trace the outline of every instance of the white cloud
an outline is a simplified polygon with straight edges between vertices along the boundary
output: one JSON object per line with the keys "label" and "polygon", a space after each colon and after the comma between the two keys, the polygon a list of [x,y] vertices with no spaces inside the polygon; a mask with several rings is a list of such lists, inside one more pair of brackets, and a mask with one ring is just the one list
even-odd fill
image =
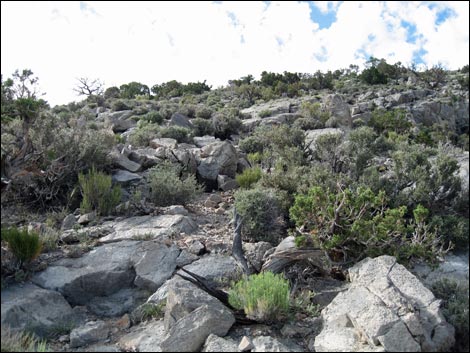
{"label": "white cloud", "polygon": [[[8,77],[15,69],[30,68],[39,77],[41,87],[48,93],[47,98],[51,103],[64,103],[78,98],[72,92],[77,77],[100,78],[109,87],[137,80],[150,86],[174,79],[184,82],[205,80],[216,87],[226,84],[228,80],[250,74],[257,76],[264,70],[280,72],[284,71],[307,72],[346,67],[350,64],[361,64],[371,55],[393,62],[409,63],[420,49],[427,52],[422,58],[428,66],[441,61],[453,69],[468,63],[468,2],[436,2],[430,10],[428,2],[315,2],[316,6],[325,13],[336,11],[336,20],[329,28],[319,29],[319,24],[311,21],[309,4],[305,2],[112,2],[2,2],[1,4],[1,72]],[[436,26],[437,13],[448,5],[457,15]],[[402,25],[402,20],[416,26],[416,42],[407,43],[407,31]]]}

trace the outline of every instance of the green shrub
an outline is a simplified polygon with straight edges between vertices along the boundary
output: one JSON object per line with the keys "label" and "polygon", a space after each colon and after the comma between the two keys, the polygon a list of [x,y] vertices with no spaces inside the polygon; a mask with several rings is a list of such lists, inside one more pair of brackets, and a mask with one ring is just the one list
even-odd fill
{"label": "green shrub", "polygon": [[131,134],[127,138],[127,142],[136,147],[145,147],[149,146],[151,140],[159,136],[160,131],[160,127],[155,124],[148,123],[145,121],[139,121],[137,128],[133,130]]}
{"label": "green shrub", "polygon": [[163,122],[164,118],[159,112],[155,111],[150,111],[152,112],[149,112],[143,116],[143,119],[151,123],[160,125]]}
{"label": "green shrub", "polygon": [[368,123],[378,134],[384,134],[388,136],[389,132],[394,132],[397,134],[404,134],[409,132],[412,125],[406,116],[406,111],[402,109],[397,109],[389,111],[381,110],[376,110],[372,112],[372,116]]}
{"label": "green shrub", "polygon": [[192,120],[192,122],[194,129],[194,135],[197,136],[213,135],[214,133],[214,128],[212,122],[209,120],[201,118],[197,118]]}
{"label": "green shrub", "polygon": [[210,119],[213,113],[212,109],[209,108],[205,106],[201,106],[203,107],[198,107],[195,114],[196,116],[196,118],[203,119]]}
{"label": "green shrub", "polygon": [[322,110],[321,105],[320,103],[314,103],[306,101],[305,101],[301,103],[300,114],[302,115],[308,119],[319,122],[320,124],[324,125],[331,115],[329,112],[325,111]]}
{"label": "green shrub", "polygon": [[41,252],[43,245],[41,241],[38,233],[34,232],[29,232],[25,229],[21,230],[15,227],[11,228],[6,229],[2,228],[1,232],[1,236],[2,240],[6,241],[13,254],[17,259],[19,269],[24,264],[29,262],[35,259]]}
{"label": "green shrub", "polygon": [[214,129],[215,137],[222,139],[227,139],[233,134],[238,134],[240,129],[242,125],[241,121],[238,116],[240,114],[236,111],[225,111],[217,113],[212,116],[212,122]]}
{"label": "green shrub", "polygon": [[167,126],[169,127],[165,127],[161,128],[159,133],[160,137],[167,138],[172,138],[178,141],[178,143],[190,143],[193,141],[192,140],[189,135],[190,135],[190,131],[189,129],[178,126]]}
{"label": "green shrub", "polygon": [[321,122],[321,121],[310,118],[297,118],[292,125],[293,127],[298,128],[302,130],[310,130],[321,129],[325,127],[324,123]]}
{"label": "green shrub", "polygon": [[269,272],[263,272],[243,279],[232,286],[232,288],[229,292],[229,302],[235,309],[243,309],[247,317],[257,321],[270,323],[285,320],[287,316],[289,308],[289,283],[282,275]]}
{"label": "green shrub", "polygon": [[113,111],[117,111],[130,110],[131,108],[129,105],[122,100],[115,100],[115,101],[111,103],[111,108]]}
{"label": "green shrub", "polygon": [[250,241],[254,242],[261,241],[267,241],[276,244],[280,241],[280,226],[279,219],[281,215],[280,203],[273,190],[256,188],[248,190],[240,190],[235,195],[235,208],[242,218],[242,234],[245,241]]}
{"label": "green shrub", "polygon": [[373,257],[385,254],[395,256],[400,262],[406,262],[412,258],[421,258],[432,263],[446,252],[442,247],[442,239],[436,236],[435,230],[427,224],[428,210],[419,204],[413,211],[414,219],[406,220],[407,207],[388,208],[386,196],[383,190],[376,194],[369,188],[360,186],[354,189],[348,188],[344,189],[338,184],[335,190],[328,190],[320,186],[316,186],[310,189],[307,195],[301,193],[295,197],[294,205],[290,208],[290,215],[297,227],[301,227],[312,236],[315,243],[319,242],[323,248],[330,250],[334,249],[347,252],[348,257],[357,259],[367,256]]}
{"label": "green shrub", "polygon": [[158,206],[181,205],[186,204],[202,193],[202,187],[197,182],[194,176],[191,175],[184,179],[179,179],[180,172],[179,168],[170,164],[161,164],[150,169],[149,180],[151,191],[151,200]]}
{"label": "green shrub", "polygon": [[34,334],[25,332],[13,332],[7,327],[2,326],[1,331],[1,352],[47,352],[48,350],[47,345],[45,340],[41,340],[37,338]]}
{"label": "green shrub", "polygon": [[261,139],[256,136],[249,136],[239,141],[239,146],[240,150],[246,153],[252,154],[257,153],[262,153],[264,148],[264,143]]}
{"label": "green shrub", "polygon": [[252,184],[256,183],[259,179],[260,180],[262,175],[261,168],[257,167],[253,167],[255,168],[250,168],[246,169],[240,174],[236,175],[236,180],[239,185],[243,188],[250,188]]}
{"label": "green shrub", "polygon": [[272,113],[271,112],[269,109],[265,109],[267,110],[263,110],[258,113],[258,116],[261,118],[265,118],[271,116]]}
{"label": "green shrub", "polygon": [[98,171],[93,167],[87,175],[80,173],[79,176],[79,182],[83,199],[80,205],[82,212],[88,212],[95,210],[100,215],[110,215],[121,200],[121,187],[118,185],[112,187],[112,177]]}
{"label": "green shrub", "polygon": [[453,351],[462,352],[469,352],[469,289],[468,284],[459,283],[453,280],[443,278],[432,285],[432,290],[436,297],[443,300],[443,304],[441,306],[443,314],[448,322],[454,326],[456,331],[455,334],[456,340]]}
{"label": "green shrub", "polygon": [[255,129],[252,135],[240,141],[240,149],[247,153],[251,153],[262,152],[266,149],[281,150],[287,147],[296,147],[303,149],[305,142],[305,135],[303,131],[298,128],[286,126],[287,125],[282,125],[278,126],[260,126]]}

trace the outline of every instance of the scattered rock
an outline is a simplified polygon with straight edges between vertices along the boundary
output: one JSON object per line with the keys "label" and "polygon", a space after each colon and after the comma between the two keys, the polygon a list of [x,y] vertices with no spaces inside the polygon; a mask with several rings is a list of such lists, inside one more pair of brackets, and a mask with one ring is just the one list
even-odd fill
{"label": "scattered rock", "polygon": [[133,182],[137,182],[141,180],[142,178],[143,177],[138,174],[129,172],[130,171],[124,170],[119,170],[112,174],[112,181],[121,185],[125,186],[130,184]]}
{"label": "scattered rock", "polygon": [[76,216],[72,214],[68,214],[64,219],[61,226],[61,230],[68,230],[73,228],[73,227],[77,222]]}
{"label": "scattered rock", "polygon": [[113,163],[117,168],[121,168],[127,170],[131,172],[137,172],[141,169],[141,165],[137,163],[132,161],[124,155],[120,153],[117,151],[112,151],[109,155]]}
{"label": "scattered rock", "polygon": [[91,212],[81,215],[78,220],[77,223],[82,225],[87,224],[95,220],[96,218],[96,212],[94,211],[92,212]]}
{"label": "scattered rock", "polygon": [[210,334],[206,340],[206,341],[203,347],[202,352],[236,352],[238,351],[237,344],[231,339],[223,338],[213,334]]}
{"label": "scattered rock", "polygon": [[[192,272],[209,280],[219,280],[223,279],[228,281],[238,279],[241,273],[236,262],[232,257],[228,256],[210,254],[210,255],[205,256],[189,265],[183,268]],[[183,271],[178,271],[181,272],[183,275]]]}
{"label": "scattered rock", "polygon": [[29,330],[41,337],[45,337],[51,334],[55,333],[56,328],[62,326],[69,327],[71,323],[76,322],[76,317],[71,307],[61,294],[52,290],[43,289],[33,284],[27,284],[25,285],[15,285],[2,290],[1,295],[1,322],[2,326],[9,326],[12,330],[17,331]]}
{"label": "scattered rock", "polygon": [[217,178],[218,188],[223,191],[227,191],[235,189],[239,187],[239,186],[236,180],[226,175],[218,175]]}
{"label": "scattered rock", "polygon": [[121,337],[118,344],[124,351],[133,352],[162,352],[160,344],[166,335],[163,325],[163,320],[153,321],[133,327],[132,327],[130,333]]}
{"label": "scattered rock", "polygon": [[107,338],[109,333],[109,329],[104,321],[98,320],[100,321],[93,321],[89,322],[84,325],[79,327],[72,330],[70,334],[70,347],[73,348],[85,346],[94,343],[98,342]]}
{"label": "scattered rock", "polygon": [[150,147],[156,149],[160,147],[163,147],[171,149],[176,149],[177,145],[177,140],[176,140],[172,138],[157,138],[150,141]]}
{"label": "scattered rock", "polygon": [[169,123],[170,126],[177,126],[189,129],[191,129],[194,127],[189,119],[189,118],[182,114],[177,112],[172,115],[170,120]]}
{"label": "scattered rock", "polygon": [[243,336],[238,346],[238,349],[242,352],[253,350],[254,346],[251,340],[247,336]]}

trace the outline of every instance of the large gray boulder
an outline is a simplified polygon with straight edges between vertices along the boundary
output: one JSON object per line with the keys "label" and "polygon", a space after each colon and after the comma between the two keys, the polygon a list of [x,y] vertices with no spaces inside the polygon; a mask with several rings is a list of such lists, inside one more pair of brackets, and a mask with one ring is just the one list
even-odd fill
{"label": "large gray boulder", "polygon": [[220,337],[211,333],[206,340],[203,347],[202,352],[239,352],[238,345],[234,340],[227,338]]}
{"label": "large gray boulder", "polygon": [[[33,282],[44,288],[56,290],[63,294],[70,303],[77,305],[88,305],[91,310],[105,316],[112,316],[116,310],[113,303],[118,302],[130,308],[138,301],[133,299],[133,295],[129,293],[127,301],[119,292],[123,290],[136,287],[148,290],[155,291],[174,273],[180,251],[174,246],[170,246],[154,241],[123,241],[118,243],[106,244],[97,248],[77,259],[66,259],[55,262],[44,271],[33,277]],[[104,305],[101,297],[108,297],[109,306]]]}
{"label": "large gray boulder", "polygon": [[99,296],[108,296],[122,289],[131,287],[135,276],[131,259],[131,255],[136,252],[141,243],[129,241],[101,246],[91,251],[80,258],[76,259],[69,258],[57,261],[53,263],[44,271],[33,276],[32,281],[36,284],[44,288],[60,292],[72,305],[85,305],[93,298]]}
{"label": "large gray boulder", "polygon": [[180,113],[174,113],[171,117],[169,124],[171,126],[177,126],[189,129],[191,129],[193,126],[189,118],[184,115]]}
{"label": "large gray boulder", "polygon": [[111,125],[111,127],[114,133],[123,132],[131,128],[136,126],[136,121],[132,119],[129,119],[133,113],[131,110],[124,110],[126,111],[110,112],[106,112],[98,114],[98,119],[103,120]]}
{"label": "large gray boulder", "polygon": [[109,335],[110,329],[104,321],[99,320],[97,321],[92,321],[88,322],[84,325],[76,328],[71,331],[70,336],[70,347],[73,348],[84,346],[101,341],[105,340]]}
{"label": "large gray boulder", "polygon": [[11,330],[16,331],[28,330],[33,332],[42,337],[52,334],[61,326],[68,327],[75,321],[73,311],[70,305],[59,292],[43,289],[33,284],[27,284],[22,286],[16,285],[8,288],[1,291],[1,317],[2,331],[4,326],[9,326]]}
{"label": "large gray boulder", "polygon": [[422,285],[420,281],[404,267],[396,262],[396,258],[389,256],[381,256],[374,259],[367,258],[354,266],[349,270],[351,285],[348,290],[337,295],[333,301],[322,311],[322,317],[324,324],[322,331],[315,339],[315,351],[341,351],[448,351],[454,343],[454,328],[446,322],[439,309],[440,303],[428,289]]}
{"label": "large gray boulder", "polygon": [[278,99],[276,100],[272,100],[268,102],[254,105],[248,108],[241,110],[241,114],[249,116],[252,118],[261,118],[260,114],[262,115],[269,111],[270,113],[269,115],[270,117],[285,113],[293,113],[293,106],[295,106],[298,100],[288,99]]}
{"label": "large gray boulder", "polygon": [[197,169],[197,173],[202,179],[214,182],[216,182],[218,174],[226,175],[234,179],[236,173],[238,158],[237,151],[231,143],[227,141],[222,142],[214,142],[202,148],[199,158],[200,158]]}
{"label": "large gray boulder", "polygon": [[344,135],[344,131],[342,129],[338,128],[326,128],[322,129],[310,130],[305,131],[305,140],[306,144],[309,148],[313,150],[315,147],[315,143],[317,139],[321,136],[328,135],[333,135],[342,136]]}
{"label": "large gray boulder", "polygon": [[346,126],[351,126],[351,120],[350,107],[343,99],[341,95],[335,94],[331,94],[324,97],[323,107],[331,113],[332,117],[335,117],[341,125]]}
{"label": "large gray boulder", "polygon": [[[241,273],[236,261],[232,258],[234,257],[215,254],[211,254],[205,256],[198,260],[193,262],[189,265],[188,265],[183,268],[209,280],[231,279],[233,280],[238,279]],[[177,273],[185,274],[181,270]]]}
{"label": "large gray boulder", "polygon": [[133,182],[137,182],[141,180],[142,178],[143,177],[138,174],[129,172],[130,171],[124,170],[117,170],[117,171],[113,173],[112,178],[113,182],[117,183],[124,186],[131,184]]}
{"label": "large gray boulder", "polygon": [[197,225],[190,217],[181,215],[162,215],[156,216],[146,215],[127,218],[117,222],[112,221],[104,224],[111,227],[115,230],[111,233],[104,237],[100,238],[100,242],[107,243],[116,242],[126,240],[137,240],[142,239],[146,240],[164,238],[176,233],[185,232],[183,233],[190,234],[197,229]]}
{"label": "large gray boulder", "polygon": [[130,352],[162,352],[160,345],[161,342],[166,336],[162,320],[158,321],[151,321],[131,328],[130,332],[119,339],[118,345],[125,351]]}
{"label": "large gray boulder", "polygon": [[140,171],[142,166],[139,164],[135,162],[130,160],[125,154],[122,154],[118,151],[115,150],[111,152],[110,151],[109,156],[115,166],[118,168],[124,169],[131,172],[135,172]]}
{"label": "large gray boulder", "polygon": [[167,302],[165,310],[164,325],[168,335],[160,344],[162,351],[198,351],[211,333],[221,337],[225,336],[235,321],[235,319],[231,311],[218,300],[189,282],[185,281],[170,281],[168,288]]}
{"label": "large gray boulder", "polygon": [[152,242],[144,242],[137,252],[132,255],[132,261],[134,264],[136,275],[134,282],[136,286],[156,291],[164,282],[172,276],[176,268],[177,259],[181,251],[174,245],[168,246],[162,243]]}

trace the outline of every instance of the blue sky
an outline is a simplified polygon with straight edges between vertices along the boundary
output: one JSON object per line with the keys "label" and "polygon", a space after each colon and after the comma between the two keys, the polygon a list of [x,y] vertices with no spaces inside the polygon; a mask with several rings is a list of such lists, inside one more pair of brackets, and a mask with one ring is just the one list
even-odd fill
{"label": "blue sky", "polygon": [[312,1],[284,2],[267,1],[251,2],[115,2],[78,1],[74,2],[35,2],[1,1],[1,73],[8,78],[15,69],[30,68],[39,78],[40,85],[50,104],[60,104],[80,99],[72,90],[78,77],[99,78],[108,87],[137,80],[150,86],[174,79],[185,82],[205,80],[215,87],[226,85],[228,80],[251,74],[257,78],[262,71],[314,72],[347,67],[351,64],[361,65],[371,56],[385,59],[390,63],[401,62],[406,65],[413,62],[429,67],[439,63],[453,70],[469,63],[469,1],[450,2],[395,2]]}

